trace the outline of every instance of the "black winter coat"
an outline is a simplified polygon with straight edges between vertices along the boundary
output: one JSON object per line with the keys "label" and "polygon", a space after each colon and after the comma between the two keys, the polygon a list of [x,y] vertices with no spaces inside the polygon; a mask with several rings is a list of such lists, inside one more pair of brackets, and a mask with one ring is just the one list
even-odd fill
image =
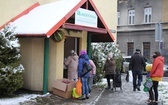
{"label": "black winter coat", "polygon": [[132,55],[129,66],[129,70],[134,70],[132,71],[137,70],[144,70],[144,69],[146,65],[144,58],[141,54],[137,53],[133,54],[135,55]]}

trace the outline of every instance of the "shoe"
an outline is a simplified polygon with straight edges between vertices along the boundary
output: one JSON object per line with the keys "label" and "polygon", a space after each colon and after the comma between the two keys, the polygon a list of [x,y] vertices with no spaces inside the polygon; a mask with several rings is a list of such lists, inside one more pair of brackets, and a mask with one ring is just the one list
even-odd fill
{"label": "shoe", "polygon": [[85,94],[84,96],[83,94],[80,98],[79,96],[79,100],[85,100],[86,98]]}
{"label": "shoe", "polygon": [[160,103],[157,101],[153,100],[152,102],[155,104]]}
{"label": "shoe", "polygon": [[90,93],[86,95],[86,99],[89,99]]}
{"label": "shoe", "polygon": [[106,89],[110,89],[112,87],[107,86],[109,87],[104,88]]}
{"label": "shoe", "polygon": [[145,102],[147,103],[151,103],[153,101],[149,99]]}
{"label": "shoe", "polygon": [[86,97],[86,99],[89,99],[89,97]]}
{"label": "shoe", "polygon": [[138,91],[140,91],[140,87],[138,86],[136,87]]}
{"label": "shoe", "polygon": [[136,91],[136,88],[134,88],[133,91]]}

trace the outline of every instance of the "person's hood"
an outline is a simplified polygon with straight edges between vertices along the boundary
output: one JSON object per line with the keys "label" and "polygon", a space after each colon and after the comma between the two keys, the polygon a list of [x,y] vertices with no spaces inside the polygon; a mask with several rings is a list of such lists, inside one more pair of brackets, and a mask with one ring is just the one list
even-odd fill
{"label": "person's hood", "polygon": [[78,56],[74,55],[76,56],[71,56],[72,59],[76,61],[77,59],[78,61]]}
{"label": "person's hood", "polygon": [[89,60],[89,58],[87,54],[83,54],[79,56],[81,57],[79,58],[82,58],[86,60]]}
{"label": "person's hood", "polygon": [[161,61],[164,62],[164,57],[160,56],[159,55],[156,59]]}
{"label": "person's hood", "polygon": [[86,50],[82,50],[80,53],[80,55],[82,55],[87,54]]}

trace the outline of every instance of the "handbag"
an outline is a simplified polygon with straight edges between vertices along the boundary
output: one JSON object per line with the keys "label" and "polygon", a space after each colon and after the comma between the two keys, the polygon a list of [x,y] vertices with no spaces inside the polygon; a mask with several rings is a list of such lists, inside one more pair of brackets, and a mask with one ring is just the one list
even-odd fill
{"label": "handbag", "polygon": [[81,72],[81,77],[82,77],[92,70],[92,68],[90,64],[86,62],[84,62],[83,67],[82,74]]}

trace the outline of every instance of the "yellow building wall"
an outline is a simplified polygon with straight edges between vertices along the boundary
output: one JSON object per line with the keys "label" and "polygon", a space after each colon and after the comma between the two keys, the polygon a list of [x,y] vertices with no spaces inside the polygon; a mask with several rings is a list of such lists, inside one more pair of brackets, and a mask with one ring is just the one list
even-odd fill
{"label": "yellow building wall", "polygon": [[[93,0],[95,4],[99,11],[106,23],[110,30],[111,29],[117,31],[117,0],[103,0],[103,2],[102,4],[102,0]],[[115,38],[115,41],[114,39],[115,43],[117,41],[116,39],[117,37],[116,32],[114,33],[113,34]]]}
{"label": "yellow building wall", "polygon": [[19,38],[20,43],[21,45],[21,49],[20,47],[22,56],[21,58],[21,62],[23,65],[25,69],[23,76],[24,80],[24,85],[23,87],[27,89],[34,90],[42,90],[43,82],[43,70],[44,54],[44,39],[42,38]]}
{"label": "yellow building wall", "polygon": [[75,37],[80,39],[79,46],[79,52],[78,52],[79,54],[81,50],[86,50],[87,48],[87,31],[76,32],[70,31],[69,35],[67,32],[67,30],[66,32],[63,28],[62,31],[64,31],[65,35],[66,36],[71,37]]}

